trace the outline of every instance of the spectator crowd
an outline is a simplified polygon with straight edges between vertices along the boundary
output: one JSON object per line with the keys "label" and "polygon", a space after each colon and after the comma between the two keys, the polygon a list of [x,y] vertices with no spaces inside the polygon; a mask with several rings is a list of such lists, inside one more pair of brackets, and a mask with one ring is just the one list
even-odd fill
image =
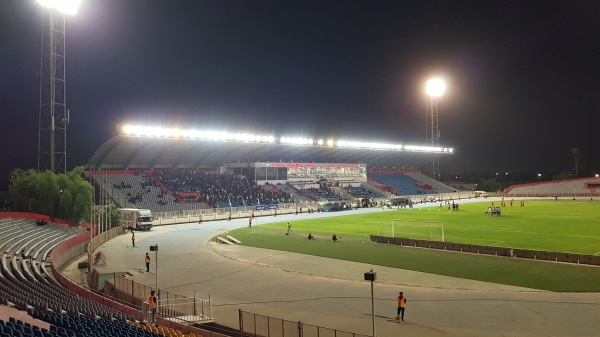
{"label": "spectator crowd", "polygon": [[178,169],[174,170],[155,170],[154,174],[156,178],[176,194],[184,192],[187,193],[191,192],[196,193],[197,202],[205,202],[216,207],[228,207],[249,206],[263,204],[288,203],[293,201],[289,194],[277,188],[264,188],[245,177],[226,174],[221,174],[213,171],[195,170],[185,170]]}

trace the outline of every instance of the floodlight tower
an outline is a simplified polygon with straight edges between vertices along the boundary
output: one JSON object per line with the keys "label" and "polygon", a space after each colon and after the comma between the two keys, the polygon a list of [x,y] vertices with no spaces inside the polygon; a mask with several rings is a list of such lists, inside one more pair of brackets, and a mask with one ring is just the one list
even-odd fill
{"label": "floodlight tower", "polygon": [[[426,145],[433,147],[439,147],[439,143],[440,133],[438,127],[438,97],[441,97],[444,93],[446,87],[444,81],[438,78],[433,78],[428,81],[426,85],[426,93],[430,98],[430,102],[426,116]],[[439,180],[440,171],[439,170],[439,157],[435,157],[431,163],[431,177],[435,180]]]}
{"label": "floodlight tower", "polygon": [[75,14],[81,0],[37,0],[42,7],[42,32],[40,82],[40,99],[38,145],[38,170],[49,170],[59,173],[66,173],[66,167],[67,149],[66,145],[67,137],[67,126],[69,122],[69,112],[66,105],[65,42],[65,16]]}

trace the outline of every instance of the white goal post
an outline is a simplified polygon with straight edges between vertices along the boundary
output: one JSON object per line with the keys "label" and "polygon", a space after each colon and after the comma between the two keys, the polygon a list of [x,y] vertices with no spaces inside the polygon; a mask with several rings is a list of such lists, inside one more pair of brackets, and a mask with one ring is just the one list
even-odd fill
{"label": "white goal post", "polygon": [[391,237],[399,236],[417,239],[426,239],[428,235],[430,240],[434,240],[441,235],[441,241],[445,242],[444,224],[440,222],[430,221],[422,221],[398,219],[392,219],[391,224]]}

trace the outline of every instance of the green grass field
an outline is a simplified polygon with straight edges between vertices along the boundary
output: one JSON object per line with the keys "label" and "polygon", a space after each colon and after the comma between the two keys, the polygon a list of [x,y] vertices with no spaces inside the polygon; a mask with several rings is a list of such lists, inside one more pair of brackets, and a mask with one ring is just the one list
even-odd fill
{"label": "green grass field", "polygon": [[[484,210],[491,202],[460,205],[460,211],[448,211],[446,207],[436,207],[406,210],[390,210],[360,215],[349,212],[347,216],[292,221],[293,236],[285,236],[286,222],[268,224],[236,230],[231,234],[241,240],[244,245],[295,252],[463,278],[555,291],[600,291],[600,268],[565,264],[431,250],[370,243],[368,236],[372,234],[391,235],[393,229],[395,236],[441,240],[441,228],[443,223],[445,241],[498,246],[590,254],[600,253],[600,221],[597,216],[600,212],[600,203],[587,201],[553,201],[526,201],[524,209],[516,201],[511,209],[508,203],[501,216],[484,215]],[[338,244],[333,244],[330,239],[335,232],[340,238]],[[305,236],[310,232],[317,238],[313,241],[308,241]]]}

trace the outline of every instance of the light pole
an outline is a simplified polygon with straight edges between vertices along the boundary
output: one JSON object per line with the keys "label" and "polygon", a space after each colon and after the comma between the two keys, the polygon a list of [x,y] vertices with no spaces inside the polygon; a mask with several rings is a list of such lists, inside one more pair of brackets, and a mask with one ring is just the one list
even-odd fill
{"label": "light pole", "polygon": [[577,148],[571,148],[571,154],[575,155],[574,156],[575,164],[575,178],[579,177],[578,176],[578,160],[579,149]]}
{"label": "light pole", "polygon": [[[439,147],[439,143],[440,133],[438,127],[438,97],[440,97],[444,94],[446,87],[444,81],[438,78],[428,80],[425,89],[427,94],[430,98],[430,103],[427,110],[426,123],[426,142],[429,147]],[[431,163],[431,177],[435,180],[439,180],[439,157],[436,156]]]}
{"label": "light pole", "polygon": [[152,246],[150,246],[150,251],[154,251],[155,253],[155,288],[157,296],[159,296],[158,287],[158,245],[156,244]]}
{"label": "light pole", "polygon": [[66,173],[66,152],[67,126],[69,122],[69,114],[66,103],[65,43],[65,15],[72,15],[76,13],[81,0],[36,0],[43,7],[42,18],[42,45],[40,73],[40,96],[38,142],[38,171],[48,169],[53,172]]}
{"label": "light pole", "polygon": [[368,272],[364,273],[364,280],[369,281],[370,281],[371,285],[371,296],[372,316],[372,336],[375,337],[376,335],[375,325],[374,304],[374,282],[376,279],[376,273],[373,272],[373,268]]}

